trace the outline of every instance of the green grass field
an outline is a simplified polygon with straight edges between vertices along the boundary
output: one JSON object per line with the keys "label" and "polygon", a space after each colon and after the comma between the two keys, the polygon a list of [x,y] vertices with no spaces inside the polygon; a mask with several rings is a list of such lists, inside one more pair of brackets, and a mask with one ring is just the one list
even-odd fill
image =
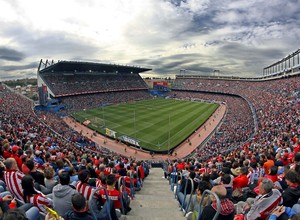
{"label": "green grass field", "polygon": [[172,99],[154,99],[150,100],[146,100],[129,103],[114,105],[77,112],[72,115],[75,119],[81,122],[88,120],[92,122],[87,126],[105,135],[105,128],[108,128],[117,132],[116,135],[118,137],[126,135],[139,141],[139,145],[145,149],[157,151],[167,151],[175,147],[192,134],[196,129],[202,125],[217,108],[218,104],[205,103],[185,101],[181,101]]}

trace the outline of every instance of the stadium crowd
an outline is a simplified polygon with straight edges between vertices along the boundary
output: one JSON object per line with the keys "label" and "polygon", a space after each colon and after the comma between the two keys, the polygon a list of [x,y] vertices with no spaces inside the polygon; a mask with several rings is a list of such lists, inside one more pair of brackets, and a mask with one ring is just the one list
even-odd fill
{"label": "stadium crowd", "polygon": [[[121,214],[125,214],[130,211],[130,199],[134,196],[133,191],[141,188],[143,180],[148,173],[148,166],[146,162],[137,161],[133,158],[126,158],[108,150],[97,146],[88,139],[72,130],[61,120],[55,115],[49,113],[41,112],[36,115],[32,108],[32,101],[20,95],[13,92],[4,86],[0,84],[0,120],[1,124],[0,135],[1,155],[0,170],[0,204],[3,214],[3,219],[39,219],[49,213],[48,208],[52,209],[66,219],[76,219],[86,217],[86,219],[108,219],[108,213],[113,219],[117,219]],[[96,207],[92,209],[88,209],[86,202],[91,200]],[[96,187],[104,187],[101,191],[91,196]],[[106,191],[110,202],[106,202]]]}
{"label": "stadium crowd", "polygon": [[[175,192],[181,204],[186,210],[188,219],[196,218],[204,190],[209,189],[219,197],[221,204],[219,219],[231,219],[236,218],[249,220],[262,219],[296,219],[300,211],[298,201],[300,197],[300,143],[299,139],[300,129],[300,84],[299,77],[259,82],[180,78],[176,79],[171,96],[182,98],[225,102],[228,108],[225,119],[215,136],[204,146],[196,150],[190,158],[166,161],[165,176],[173,181],[173,176],[180,176]],[[44,205],[53,209],[66,219],[75,219],[82,215],[91,220],[94,214],[104,219],[109,214],[115,219],[121,216],[115,212],[125,214],[130,211],[130,197],[134,188],[139,189],[147,173],[147,163],[124,157],[108,150],[97,146],[90,140],[72,130],[57,116],[50,113],[33,111],[31,101],[11,91],[0,84],[0,133],[1,157],[0,206],[4,214],[4,220],[8,216],[26,215],[28,219],[37,219],[48,212]],[[58,94],[83,93],[91,85],[91,91],[99,90],[99,82],[104,91],[107,87],[117,89],[125,88],[135,89],[134,85],[115,81],[116,85],[95,80],[88,81],[85,76],[75,77],[62,75],[60,79],[52,77],[44,76]],[[62,99],[66,106],[71,111],[108,103],[114,103],[146,98],[146,91],[103,94],[75,97]],[[200,219],[211,220],[216,213],[217,201],[206,196],[202,201],[203,209]],[[86,208],[86,201],[94,201],[92,194],[95,188],[101,186],[105,188],[95,194],[96,204],[95,212]],[[192,199],[189,208],[186,202],[188,200],[183,196],[185,185],[189,188],[187,192]],[[106,202],[105,189],[113,203]],[[193,181],[194,189],[189,184],[188,177]],[[118,179],[123,180],[123,188],[118,183]],[[66,80],[70,80],[70,87],[65,85]],[[207,92],[218,92],[219,94],[202,93]],[[253,105],[255,116],[249,104]],[[110,80],[114,81],[112,75]]]}
{"label": "stadium crowd", "polygon": [[61,95],[79,94],[83,94],[99,92],[135,90],[138,89],[147,89],[146,85],[142,78],[137,74],[115,74],[111,73],[91,74],[87,73],[65,74],[46,74],[42,76],[44,80],[52,91],[56,96]]}
{"label": "stadium crowd", "polygon": [[[219,131],[225,134],[221,142],[217,135],[205,146],[197,151],[200,155],[183,160],[168,161],[165,168],[166,176],[174,181],[174,177],[181,173],[183,177],[177,184],[179,189],[176,193],[182,207],[186,209],[188,219],[195,219],[198,214],[200,202],[204,189],[211,189],[220,199],[221,207],[218,219],[245,219],[249,220],[262,219],[300,219],[300,205],[298,201],[300,197],[300,143],[299,139],[300,131],[300,85],[299,76],[295,77],[261,82],[234,81],[226,80],[184,79],[177,79],[173,88],[179,91],[172,91],[180,97],[196,98],[223,101],[227,103],[228,109],[227,117],[231,117],[230,120],[225,120]],[[209,198],[203,198],[202,206],[201,219],[212,219],[216,212],[216,200],[211,196],[211,203],[206,202]],[[240,101],[236,98],[226,100],[224,93],[239,95],[248,100],[255,107],[259,127],[255,133],[250,107],[246,107],[246,101]],[[191,204],[188,208],[188,199],[182,200],[182,190],[189,182],[184,180],[188,178],[192,179],[194,183],[194,191],[189,190],[187,198],[192,197]],[[220,147],[219,143],[214,141],[215,137],[222,144],[231,143],[237,136],[238,140],[229,149]],[[230,129],[237,123],[232,116],[236,116],[244,129]],[[199,91],[219,92],[223,95],[204,95]],[[208,158],[201,155],[211,152]]]}

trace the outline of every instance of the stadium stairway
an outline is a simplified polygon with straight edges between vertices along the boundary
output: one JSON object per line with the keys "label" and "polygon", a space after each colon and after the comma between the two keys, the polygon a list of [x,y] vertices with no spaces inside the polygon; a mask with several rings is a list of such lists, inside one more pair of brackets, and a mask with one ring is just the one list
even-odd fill
{"label": "stadium stairway", "polygon": [[183,220],[187,218],[183,217],[183,212],[179,210],[179,204],[175,198],[173,193],[171,192],[169,183],[166,179],[162,178],[163,174],[163,170],[160,168],[151,168],[150,173],[143,184],[143,188],[138,192],[136,192],[135,199],[131,201],[131,205],[130,205],[132,209],[126,216],[122,216],[121,219],[126,220]]}

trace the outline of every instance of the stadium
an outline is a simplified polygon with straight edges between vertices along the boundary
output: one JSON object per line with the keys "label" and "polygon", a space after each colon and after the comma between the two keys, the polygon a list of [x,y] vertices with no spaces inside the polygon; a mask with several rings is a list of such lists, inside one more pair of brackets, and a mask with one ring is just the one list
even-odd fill
{"label": "stadium", "polygon": [[[156,153],[171,154],[178,145],[187,143],[193,145],[189,137],[197,131],[219,107],[219,102],[214,102],[207,103],[194,100],[184,101],[180,101],[173,93],[171,98],[167,94],[169,89],[167,84],[163,85],[163,81],[160,86],[156,81],[153,90],[149,91],[147,86],[138,73],[150,70],[145,68],[81,62],[60,61],[56,63],[48,64],[48,59],[44,64],[42,59],[39,66],[44,68],[38,70],[38,84],[40,100],[40,107],[47,111],[57,112],[60,114],[68,114],[75,120],[91,129],[90,133],[103,135],[103,141],[107,142],[108,138],[119,142],[150,154]],[[185,156],[192,152],[187,152]],[[194,144],[193,148],[198,147]]]}
{"label": "stadium", "polygon": [[[176,76],[174,82],[155,82],[151,90],[139,74],[152,69],[134,66],[74,61],[40,61],[37,74],[39,101],[38,105],[1,83],[0,93],[1,123],[1,135],[3,180],[0,186],[15,197],[18,206],[25,206],[28,202],[36,205],[27,209],[25,213],[37,211],[38,218],[44,218],[48,212],[43,205],[51,207],[62,217],[66,210],[54,204],[51,197],[56,196],[54,189],[63,182],[64,174],[69,176],[69,167],[76,173],[75,190],[86,199],[91,207],[97,194],[94,188],[98,188],[102,199],[111,205],[105,210],[110,219],[142,219],[141,213],[151,217],[150,211],[157,211],[160,215],[175,219],[186,219],[190,213],[201,213],[200,208],[191,208],[193,194],[203,195],[205,189],[218,198],[214,204],[219,207],[212,215],[226,216],[231,219],[238,214],[238,210],[225,214],[220,209],[222,203],[228,204],[242,202],[255,193],[263,193],[270,196],[271,206],[261,207],[260,213],[249,208],[255,219],[267,219],[274,208],[280,204],[291,208],[298,203],[300,186],[299,176],[300,120],[300,49],[264,68],[262,76],[250,78],[217,76],[207,76],[185,73]],[[171,206],[160,210],[158,206],[164,203],[164,195],[168,200],[167,204],[179,201],[181,214],[175,213]],[[164,168],[164,179],[152,179],[155,171],[148,177],[150,166]],[[29,193],[24,177],[35,172],[28,180],[42,193],[33,192],[38,198]],[[158,190],[160,194],[151,201],[153,190],[146,191],[142,188],[151,187],[150,183],[161,186]],[[111,197],[109,183],[115,184],[118,178],[118,196]],[[245,194],[237,198],[233,193],[236,189]],[[37,179],[37,168],[43,170]],[[48,169],[54,173],[47,179]],[[287,185],[282,183],[285,173]],[[271,180],[271,189],[266,186]],[[292,192],[298,195],[291,199]],[[255,172],[259,178],[253,180]],[[52,177],[58,176],[60,183]],[[121,190],[121,185],[129,191]],[[265,191],[257,188],[261,185]],[[130,209],[128,197],[131,197]],[[225,175],[230,181],[226,183]],[[53,191],[50,197],[45,196]],[[119,209],[120,215],[114,209]],[[275,189],[272,182],[277,184]]]}

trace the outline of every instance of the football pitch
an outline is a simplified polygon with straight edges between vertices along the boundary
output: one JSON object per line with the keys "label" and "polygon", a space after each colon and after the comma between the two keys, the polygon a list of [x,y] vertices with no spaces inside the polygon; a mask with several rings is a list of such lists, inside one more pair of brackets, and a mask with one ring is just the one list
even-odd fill
{"label": "football pitch", "polygon": [[186,101],[170,99],[152,99],[150,100],[146,100],[113,105],[77,112],[71,115],[76,119],[82,123],[87,121],[89,127],[103,134],[107,133],[107,127],[109,130],[110,134],[115,133],[116,138],[121,139],[125,136],[130,139],[138,141],[139,146],[144,149],[165,152],[175,147],[187,138],[199,127],[203,124],[218,107],[218,104]]}

